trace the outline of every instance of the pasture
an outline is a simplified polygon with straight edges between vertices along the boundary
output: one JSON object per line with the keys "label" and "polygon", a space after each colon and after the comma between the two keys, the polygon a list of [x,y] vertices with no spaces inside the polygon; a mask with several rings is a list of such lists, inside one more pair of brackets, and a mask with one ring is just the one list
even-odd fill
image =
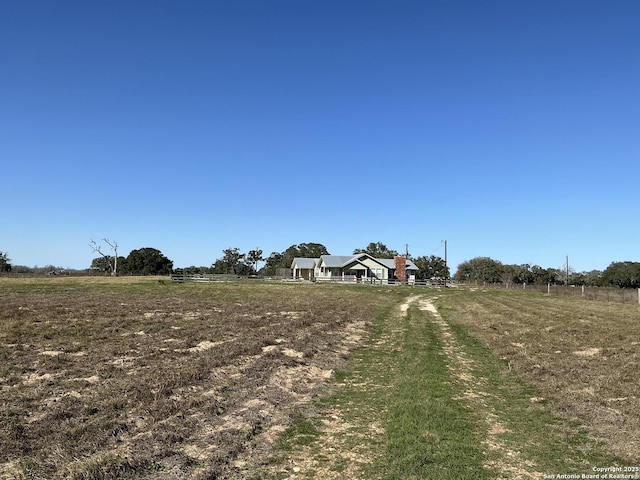
{"label": "pasture", "polygon": [[639,465],[640,312],[639,307],[511,291],[429,290],[415,288],[246,283],[194,284],[162,284],[151,278],[67,278],[21,279],[0,277],[0,478],[115,479],[488,478],[541,478],[546,474],[592,473],[592,468]]}

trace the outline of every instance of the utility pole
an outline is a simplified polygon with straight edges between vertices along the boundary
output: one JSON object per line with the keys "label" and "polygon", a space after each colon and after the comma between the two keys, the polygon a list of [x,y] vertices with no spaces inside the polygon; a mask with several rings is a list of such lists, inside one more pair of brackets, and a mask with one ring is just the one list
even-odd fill
{"label": "utility pole", "polygon": [[445,267],[444,278],[445,276],[444,280],[445,288],[447,284],[447,240],[444,240],[444,265]]}
{"label": "utility pole", "polygon": [[569,258],[567,254],[566,259],[566,285],[568,288],[569,284]]}

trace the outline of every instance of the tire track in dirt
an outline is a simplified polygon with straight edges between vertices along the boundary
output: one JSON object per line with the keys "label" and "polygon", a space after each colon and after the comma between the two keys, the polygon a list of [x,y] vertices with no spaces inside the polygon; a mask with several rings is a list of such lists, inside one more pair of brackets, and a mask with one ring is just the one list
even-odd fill
{"label": "tire track in dirt", "polygon": [[433,322],[437,327],[442,341],[452,378],[463,387],[464,391],[462,395],[455,399],[464,402],[470,406],[480,419],[484,419],[484,444],[489,459],[485,465],[499,472],[499,478],[505,480],[514,478],[529,479],[537,479],[542,478],[542,473],[535,471],[535,464],[523,458],[518,451],[510,447],[501,435],[510,431],[501,420],[499,413],[484,400],[494,394],[488,393],[488,385],[486,379],[474,375],[474,361],[457,339],[449,324],[442,318],[435,305],[436,297],[415,296],[409,298],[409,302],[417,302],[417,306],[420,310],[429,312]]}
{"label": "tire track in dirt", "polygon": [[[526,459],[506,441],[503,434],[511,432],[497,410],[487,403],[487,399],[496,395],[489,392],[488,381],[474,373],[475,361],[458,340],[450,326],[439,313],[434,303],[438,298],[422,295],[412,295],[405,300],[388,320],[383,332],[368,348],[390,351],[400,348],[398,339],[402,336],[403,326],[393,318],[405,317],[413,306],[426,313],[425,318],[436,326],[451,375],[451,380],[461,386],[462,395],[454,399],[468,405],[475,413],[474,418],[480,419],[478,426],[486,455],[485,467],[497,471],[499,479],[537,479],[542,478],[534,463]],[[342,480],[373,479],[370,472],[366,477],[364,472],[384,451],[384,425],[385,411],[367,411],[366,406],[361,404],[336,404],[326,411],[319,427],[320,434],[311,445],[300,445],[286,455],[286,461],[268,469],[269,478],[275,477],[290,480],[300,480],[306,478],[321,478],[329,480]],[[356,371],[346,384],[337,386],[361,391],[363,396],[386,395],[390,386],[382,377],[374,381],[370,378],[362,378]],[[389,364],[380,368],[393,369]]]}
{"label": "tire track in dirt", "polygon": [[[287,453],[284,461],[263,470],[264,478],[276,478],[288,480],[300,480],[310,478],[316,478],[326,480],[376,480],[383,477],[372,474],[368,469],[384,452],[385,420],[387,413],[384,409],[368,404],[366,399],[372,396],[383,397],[387,395],[391,386],[387,377],[393,365],[379,363],[374,377],[355,368],[344,382],[334,383],[335,388],[348,390],[351,394],[330,406],[322,415],[318,427],[319,434],[310,445],[296,445],[293,450]],[[394,320],[406,314],[409,302],[396,309],[385,322],[384,331],[365,347],[374,350],[392,351],[398,348],[398,340],[402,335],[402,325]],[[360,331],[351,347],[360,346],[366,332]],[[358,396],[358,402],[348,396],[353,395]]]}

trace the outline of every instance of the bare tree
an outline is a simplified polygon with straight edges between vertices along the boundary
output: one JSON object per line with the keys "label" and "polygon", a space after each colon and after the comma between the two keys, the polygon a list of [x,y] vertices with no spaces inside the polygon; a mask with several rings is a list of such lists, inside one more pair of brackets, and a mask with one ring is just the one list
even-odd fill
{"label": "bare tree", "polygon": [[112,241],[108,239],[104,238],[103,241],[105,243],[113,250],[114,254],[113,256],[108,255],[103,252],[101,246],[92,239],[90,245],[93,251],[99,254],[106,260],[110,267],[112,276],[117,276],[118,249],[118,245],[116,241]]}

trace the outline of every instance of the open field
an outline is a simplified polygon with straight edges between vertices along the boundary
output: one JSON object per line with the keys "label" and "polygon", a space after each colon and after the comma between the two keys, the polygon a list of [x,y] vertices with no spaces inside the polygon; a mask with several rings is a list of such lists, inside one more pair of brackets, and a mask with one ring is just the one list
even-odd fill
{"label": "open field", "polygon": [[526,294],[476,291],[443,297],[438,304],[442,313],[453,322],[465,327],[507,365],[508,370],[523,377],[539,390],[541,397],[538,401],[544,402],[552,411],[587,425],[593,436],[606,442],[614,454],[640,466],[640,306],[568,298]]}
{"label": "open field", "polygon": [[[291,460],[300,469],[297,477],[281,475],[272,478],[383,479],[461,479],[634,478],[640,473],[638,386],[639,378],[637,338],[640,322],[637,306],[598,303],[584,300],[500,291],[427,291],[415,289],[393,313],[374,322],[368,342],[355,353],[349,368],[338,375],[339,388],[322,403],[320,418],[309,417],[317,431],[302,433],[299,446],[292,449]],[[605,476],[599,469],[614,467],[625,477]]]}
{"label": "open field", "polygon": [[383,299],[369,291],[277,285],[183,285],[161,284],[156,279],[56,279],[13,280],[5,278],[0,281],[0,387],[3,402],[0,406],[0,478],[229,478],[269,452],[277,435],[288,427],[290,416],[311,398],[360,339]]}
{"label": "open field", "polygon": [[638,305],[622,305],[512,291],[428,290],[398,287],[262,284],[161,284],[149,278],[83,278],[0,279],[0,445],[0,478],[129,479],[424,479],[542,478],[546,474],[588,474],[598,467],[640,465],[640,311]]}

